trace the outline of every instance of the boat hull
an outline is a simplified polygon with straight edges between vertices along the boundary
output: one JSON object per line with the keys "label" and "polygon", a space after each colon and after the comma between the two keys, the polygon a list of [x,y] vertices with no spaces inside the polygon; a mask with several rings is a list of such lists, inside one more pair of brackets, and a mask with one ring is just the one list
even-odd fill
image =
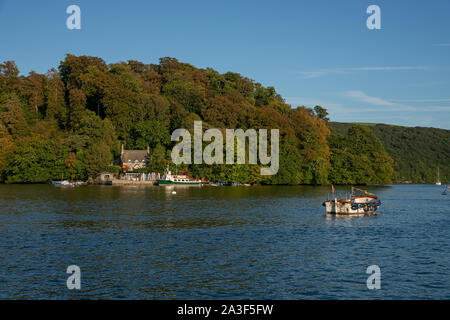
{"label": "boat hull", "polygon": [[62,181],[51,181],[51,184],[58,187],[75,187],[79,185],[79,183],[74,182],[70,182],[66,180]]}
{"label": "boat hull", "polygon": [[324,204],[327,214],[346,215],[372,214],[374,214],[379,208],[381,202],[377,201],[367,202],[354,202],[348,201],[326,200]]}
{"label": "boat hull", "polygon": [[183,182],[179,182],[167,180],[157,180],[158,185],[200,185],[201,183],[201,181],[195,181]]}

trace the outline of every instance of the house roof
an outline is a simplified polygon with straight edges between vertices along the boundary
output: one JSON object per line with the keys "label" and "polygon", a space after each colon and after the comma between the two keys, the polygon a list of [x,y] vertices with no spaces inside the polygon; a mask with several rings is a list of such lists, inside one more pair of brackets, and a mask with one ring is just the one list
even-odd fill
{"label": "house roof", "polygon": [[148,156],[148,154],[147,150],[123,150],[121,157],[122,162],[125,163],[130,162],[128,161],[135,162],[137,159],[137,161],[142,162],[143,160],[147,160]]}

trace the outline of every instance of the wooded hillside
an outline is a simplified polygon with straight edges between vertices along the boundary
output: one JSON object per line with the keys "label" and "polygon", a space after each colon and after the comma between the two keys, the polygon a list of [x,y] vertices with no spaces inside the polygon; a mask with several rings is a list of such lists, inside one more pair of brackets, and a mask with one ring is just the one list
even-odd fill
{"label": "wooded hillside", "polygon": [[[329,133],[327,110],[317,105],[314,109],[302,107],[293,107],[286,103],[273,87],[266,87],[235,72],[220,73],[211,68],[201,69],[168,57],[160,59],[159,64],[146,64],[134,60],[109,64],[97,57],[68,55],[59,64],[58,69],[51,69],[45,75],[32,72],[23,77],[14,62],[8,61],[0,64],[0,181],[8,183],[29,183],[63,179],[80,180],[95,178],[98,173],[105,170],[119,172],[120,168],[111,165],[119,155],[122,142],[129,149],[145,149],[150,146],[149,172],[162,172],[170,160],[170,152],[173,146],[170,135],[177,127],[192,130],[194,120],[203,120],[203,128],[280,129],[280,165],[278,174],[271,176],[260,176],[260,165],[190,165],[178,170],[188,170],[192,176],[206,177],[214,181],[232,181],[244,183],[285,184],[313,184],[340,183],[345,184],[390,183],[393,172],[393,162],[385,148],[398,160],[401,153],[412,148],[407,142],[419,140],[405,131],[410,139],[388,139],[392,128],[368,129],[364,126],[355,126],[343,135]],[[414,169],[408,171],[405,163],[395,162],[397,178],[415,181],[428,181],[436,169],[427,162],[416,167],[414,158],[406,156],[411,168],[427,168],[425,175],[413,180],[411,175],[423,173]],[[423,139],[437,150],[447,149],[439,158],[444,176],[448,170],[445,166],[445,154],[448,160],[448,133],[437,132],[441,135],[432,134]],[[395,148],[401,148],[398,154]]]}
{"label": "wooded hillside", "polygon": [[[376,136],[380,139],[386,151],[394,159],[394,174],[393,181],[401,183],[409,182],[412,183],[434,183],[437,179],[437,169],[439,166],[441,181],[445,183],[450,180],[450,130],[420,127],[407,127],[379,124],[365,125]],[[337,133],[345,134],[354,124],[347,123],[330,122],[330,127]]]}

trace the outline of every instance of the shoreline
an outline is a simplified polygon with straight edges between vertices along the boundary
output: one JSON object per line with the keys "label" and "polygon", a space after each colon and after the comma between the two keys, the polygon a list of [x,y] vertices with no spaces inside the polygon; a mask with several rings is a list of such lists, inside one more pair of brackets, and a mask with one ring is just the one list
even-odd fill
{"label": "shoreline", "polygon": [[[363,186],[366,187],[386,187],[394,185],[429,185],[431,186],[442,187],[447,185],[443,184],[439,186],[432,183],[400,183],[380,184],[329,184],[316,184],[318,185],[310,184],[267,184],[237,185],[233,187],[240,187],[267,186],[299,186],[322,187],[330,187],[333,185],[336,187]],[[120,180],[113,181],[98,183],[91,183],[85,182],[78,185],[79,186],[128,186],[132,185],[141,186],[176,186],[175,184],[167,185],[160,185],[155,181],[138,181]],[[40,182],[18,183],[7,183],[1,182],[0,185],[53,185],[48,182]],[[225,187],[229,185],[212,185],[208,183],[200,185],[202,186]]]}

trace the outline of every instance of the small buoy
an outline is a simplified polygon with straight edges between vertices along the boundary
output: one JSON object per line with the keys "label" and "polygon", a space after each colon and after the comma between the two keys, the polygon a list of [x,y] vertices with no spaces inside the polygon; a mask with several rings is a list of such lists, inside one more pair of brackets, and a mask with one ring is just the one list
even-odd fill
{"label": "small buoy", "polygon": [[172,194],[176,194],[176,191],[172,191]]}

